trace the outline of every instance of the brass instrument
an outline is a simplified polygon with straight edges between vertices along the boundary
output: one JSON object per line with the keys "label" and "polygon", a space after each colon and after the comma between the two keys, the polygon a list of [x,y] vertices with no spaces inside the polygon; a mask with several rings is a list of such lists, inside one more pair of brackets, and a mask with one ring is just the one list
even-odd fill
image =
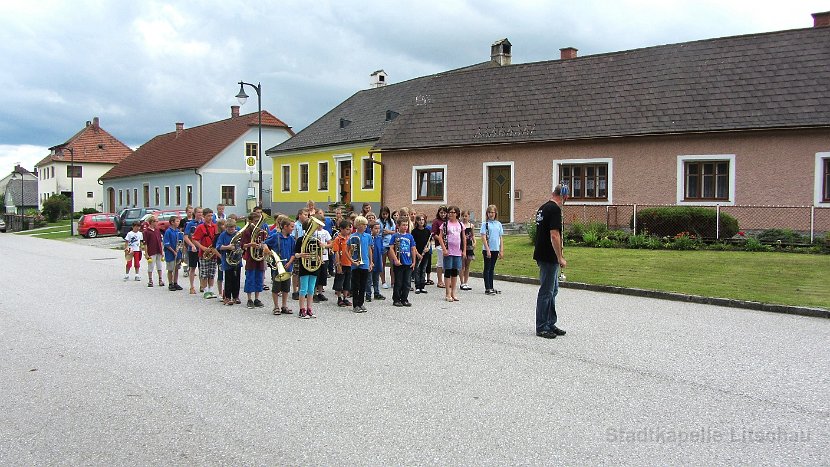
{"label": "brass instrument", "polygon": [[262,213],[260,217],[254,225],[247,224],[246,227],[251,226],[251,242],[256,245],[249,247],[249,253],[252,260],[257,261],[262,261],[265,259],[265,255],[263,247],[263,243],[267,237],[268,233],[261,228],[264,223],[266,217]]}
{"label": "brass instrument", "polygon": [[292,274],[286,270],[283,261],[277,253],[273,250],[271,250],[271,254],[265,257],[265,261],[268,267],[277,272],[276,279],[278,281],[283,281],[287,280],[291,278]]}
{"label": "brass instrument", "polygon": [[303,268],[310,272],[317,271],[322,264],[322,248],[319,239],[314,236],[315,231],[324,227],[324,223],[315,217],[309,217],[310,224],[303,238],[300,251],[303,253],[308,253],[308,257],[301,257],[301,263]]}
{"label": "brass instrument", "polygon": [[226,254],[226,261],[229,265],[234,266],[239,265],[242,259],[244,254],[244,250],[241,246],[241,241],[243,233],[252,225],[248,222],[244,227],[237,232],[232,238],[229,244],[235,248],[231,251]]}
{"label": "brass instrument", "polygon": [[354,265],[359,266],[363,265],[362,256],[362,246],[361,239],[356,236],[351,236],[348,240],[347,247],[352,261]]}
{"label": "brass instrument", "polygon": [[176,255],[174,259],[174,262],[180,256],[182,252],[183,244],[184,243],[182,238],[179,238],[176,245]]}
{"label": "brass instrument", "polygon": [[203,254],[202,259],[207,260],[211,260],[215,258],[218,254],[218,252],[215,247],[211,246],[205,250]]}

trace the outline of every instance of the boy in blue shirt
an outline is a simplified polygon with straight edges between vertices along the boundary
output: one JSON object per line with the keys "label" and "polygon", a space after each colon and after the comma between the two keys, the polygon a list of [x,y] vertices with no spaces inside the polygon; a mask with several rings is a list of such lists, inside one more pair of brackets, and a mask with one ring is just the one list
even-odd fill
{"label": "boy in blue shirt", "polygon": [[403,306],[410,307],[411,303],[408,300],[408,294],[410,289],[411,273],[415,267],[415,263],[420,257],[417,251],[413,236],[408,232],[410,219],[406,216],[398,219],[397,223],[398,227],[397,233],[391,237],[388,255],[393,264],[395,282],[393,285],[393,305],[399,307]]}
{"label": "boy in blue shirt", "polygon": [[353,312],[358,313],[363,313],[368,311],[364,305],[366,290],[367,280],[369,272],[373,267],[373,259],[370,253],[373,243],[372,236],[366,230],[368,222],[366,218],[362,216],[357,216],[354,221],[356,231],[350,236],[349,241],[350,244],[355,241],[359,242],[361,257],[361,264],[352,263],[352,276],[351,280],[353,303]]}
{"label": "boy in blue shirt", "polygon": [[216,241],[216,248],[221,254],[221,262],[220,267],[224,273],[224,289],[222,290],[223,304],[230,306],[239,301],[241,269],[241,261],[235,265],[231,265],[227,260],[229,255],[235,250],[236,246],[231,244],[231,240],[237,233],[236,226],[237,218],[233,213],[226,219],[224,231],[218,237]]}
{"label": "boy in blue shirt", "polygon": [[169,227],[164,231],[163,242],[165,261],[167,266],[168,290],[173,291],[184,290],[178,283],[178,273],[182,259],[182,254],[184,247],[183,242],[184,234],[179,229],[180,218],[175,216],[170,219]]}
{"label": "boy in blue shirt", "polygon": [[[383,254],[384,250],[383,241],[383,235],[381,235],[381,227],[379,223],[375,222],[370,224],[370,226],[373,241],[372,248],[372,257],[373,267],[370,273],[370,280],[374,293],[374,299],[384,300],[387,298],[381,294],[379,290],[380,286],[380,276],[383,269]],[[371,288],[367,287],[366,294],[366,301],[372,302]]]}
{"label": "boy in blue shirt", "polygon": [[[292,273],[293,277],[296,244],[296,240],[293,234],[295,226],[294,222],[286,216],[282,215],[277,218],[276,222],[280,230],[276,235],[271,236],[264,242],[267,246],[278,254],[284,265],[286,271]],[[271,289],[274,306],[273,311],[273,315],[288,314],[292,314],[293,311],[287,307],[288,297],[291,290],[291,279],[281,281],[277,280],[276,272],[272,270],[272,285]],[[281,306],[277,305],[280,301],[281,296]]]}

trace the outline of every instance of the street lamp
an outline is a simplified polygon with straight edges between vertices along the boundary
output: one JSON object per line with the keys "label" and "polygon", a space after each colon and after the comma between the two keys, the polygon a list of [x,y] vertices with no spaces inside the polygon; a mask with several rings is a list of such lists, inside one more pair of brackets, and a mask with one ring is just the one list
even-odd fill
{"label": "street lamp", "polygon": [[261,83],[253,84],[240,81],[240,92],[235,96],[240,104],[240,105],[244,105],[248,97],[244,90],[244,86],[247,85],[251,87],[256,91],[258,100],[258,127],[259,139],[257,149],[257,153],[258,175],[259,179],[258,200],[257,205],[262,206],[263,183],[261,155],[262,151],[262,117],[261,94]]}
{"label": "street lamp", "polygon": [[70,167],[70,182],[71,186],[70,207],[70,237],[74,236],[74,177],[75,179],[74,170],[74,148],[63,148],[61,152],[68,150],[70,153],[71,158]]}

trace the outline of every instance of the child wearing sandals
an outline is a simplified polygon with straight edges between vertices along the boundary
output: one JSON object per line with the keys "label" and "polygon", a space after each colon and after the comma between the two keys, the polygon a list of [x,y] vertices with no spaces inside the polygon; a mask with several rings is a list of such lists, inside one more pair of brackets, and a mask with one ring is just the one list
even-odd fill
{"label": "child wearing sandals", "polygon": [[459,301],[456,295],[456,286],[458,283],[459,272],[462,266],[462,258],[466,257],[466,242],[463,241],[463,227],[458,218],[460,214],[460,209],[456,206],[450,206],[447,211],[448,219],[440,226],[440,230],[438,236],[438,240],[444,253],[444,259],[445,297],[448,302]]}
{"label": "child wearing sandals", "polygon": [[482,224],[480,231],[482,242],[482,254],[484,261],[483,277],[485,288],[485,294],[492,295],[500,293],[500,291],[494,289],[493,279],[495,266],[498,259],[503,259],[504,247],[502,244],[502,238],[504,234],[503,226],[497,219],[497,208],[494,204],[487,207],[486,216],[486,220]]}
{"label": "child wearing sandals", "polygon": [[310,253],[302,251],[303,236],[309,235],[308,230],[312,222],[306,219],[302,224],[304,235],[296,239],[295,249],[293,257],[296,262],[297,276],[299,280],[299,303],[300,309],[298,317],[303,319],[316,318],[317,316],[313,314],[312,308],[313,298],[316,288],[316,284],[318,275],[317,270],[311,272],[303,266],[302,259],[310,257]]}

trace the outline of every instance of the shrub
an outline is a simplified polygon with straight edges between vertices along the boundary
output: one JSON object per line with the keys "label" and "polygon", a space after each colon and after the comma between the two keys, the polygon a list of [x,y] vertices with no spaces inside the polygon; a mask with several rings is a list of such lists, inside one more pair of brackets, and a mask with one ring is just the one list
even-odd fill
{"label": "shrub", "polygon": [[699,243],[695,237],[687,232],[683,232],[675,236],[675,237],[669,244],[669,248],[675,250],[694,250],[699,247]]}
{"label": "shrub", "polygon": [[808,240],[801,235],[789,229],[767,229],[757,235],[757,239],[761,242],[766,243],[776,243],[778,242],[790,244],[795,243],[808,243]]}
{"label": "shrub", "polygon": [[663,244],[660,238],[655,236],[649,236],[647,237],[646,238],[646,248],[654,250],[663,248]]}
{"label": "shrub", "polygon": [[40,214],[38,214],[33,217],[33,227],[36,228],[43,227],[47,225],[47,221],[45,217]]}
{"label": "shrub", "polygon": [[718,251],[728,251],[733,249],[731,245],[727,243],[723,242],[714,242],[706,247],[707,250]]}
{"label": "shrub", "polygon": [[575,221],[567,231],[566,237],[577,241],[582,241],[585,230],[585,226],[581,223]]}
{"label": "shrub", "polygon": [[617,242],[607,237],[603,237],[597,242],[597,246],[601,248],[613,248],[617,246]]}
{"label": "shrub", "polygon": [[629,235],[628,233],[622,230],[611,230],[607,232],[607,237],[612,240],[618,243],[625,243],[628,241]]}
{"label": "shrub", "polygon": [[69,198],[61,194],[57,194],[49,197],[43,204],[43,214],[51,224],[53,223],[63,216],[68,214],[70,210],[70,202]]}
{"label": "shrub", "polygon": [[753,237],[748,237],[744,245],[744,250],[750,252],[761,252],[772,251],[773,248],[771,246],[762,244],[757,238]]}
{"label": "shrub", "polygon": [[535,216],[533,216],[527,221],[526,225],[526,229],[531,242],[534,246],[536,242],[536,236],[537,226]]}
{"label": "shrub", "polygon": [[[687,232],[694,234],[696,238],[715,238],[717,234],[717,213],[714,209],[699,207],[673,206],[641,209],[637,214],[637,234],[645,231],[658,236],[674,237],[681,232]],[[720,238],[730,238],[739,231],[737,219],[730,215],[720,212]],[[634,225],[634,218],[632,214],[628,225],[633,229]]]}
{"label": "shrub", "polygon": [[596,246],[599,240],[599,236],[594,232],[590,231],[586,231],[583,235],[583,243],[587,246],[592,247]]}
{"label": "shrub", "polygon": [[608,229],[605,223],[597,222],[590,222],[585,229],[587,231],[596,233],[600,237],[604,236],[608,233]]}
{"label": "shrub", "polygon": [[629,247],[635,249],[642,249],[647,247],[648,236],[644,235],[630,235],[627,240]]}

